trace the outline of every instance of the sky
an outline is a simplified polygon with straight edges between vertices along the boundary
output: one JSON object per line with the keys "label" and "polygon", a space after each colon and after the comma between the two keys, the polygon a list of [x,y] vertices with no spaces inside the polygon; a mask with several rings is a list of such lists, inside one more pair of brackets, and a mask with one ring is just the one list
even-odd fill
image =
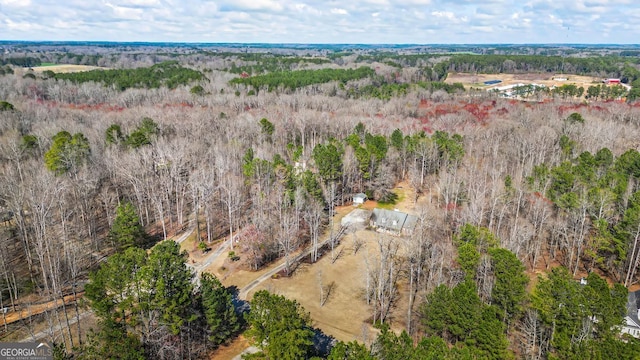
{"label": "sky", "polygon": [[421,44],[553,43],[616,44],[640,44],[640,0],[365,0],[324,1],[320,0],[0,0],[0,40],[105,41],[282,43]]}

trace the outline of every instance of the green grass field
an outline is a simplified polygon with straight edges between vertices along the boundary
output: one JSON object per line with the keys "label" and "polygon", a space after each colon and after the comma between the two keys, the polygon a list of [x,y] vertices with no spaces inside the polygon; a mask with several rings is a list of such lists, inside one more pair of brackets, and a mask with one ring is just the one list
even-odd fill
{"label": "green grass field", "polygon": [[51,66],[55,66],[59,64],[44,62],[39,65],[42,67]]}
{"label": "green grass field", "polygon": [[395,207],[395,205],[404,200],[406,196],[404,190],[405,189],[397,188],[392,190],[393,193],[397,196],[395,200],[390,202],[378,202],[378,207],[389,210],[393,210]]}

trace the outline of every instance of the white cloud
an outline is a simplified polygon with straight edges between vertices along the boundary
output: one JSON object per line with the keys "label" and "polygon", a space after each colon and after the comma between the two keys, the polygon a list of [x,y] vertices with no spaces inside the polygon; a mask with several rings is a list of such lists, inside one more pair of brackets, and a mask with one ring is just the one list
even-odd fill
{"label": "white cloud", "polygon": [[231,7],[235,7],[250,10],[260,10],[279,11],[283,10],[283,6],[280,1],[268,0],[235,0],[227,2]]}
{"label": "white cloud", "polygon": [[436,17],[441,17],[450,19],[454,18],[454,14],[452,12],[444,11],[434,11],[430,14]]}
{"label": "white cloud", "polygon": [[43,27],[36,23],[20,22],[13,22],[12,20],[8,19],[5,22],[7,29],[21,32],[36,31],[41,31]]}
{"label": "white cloud", "polygon": [[467,22],[468,18],[464,16],[460,17],[456,17],[456,16],[453,12],[447,11],[432,11],[431,15],[437,18],[445,19],[447,21],[454,23]]}
{"label": "white cloud", "polygon": [[396,2],[401,5],[429,5],[433,2],[430,0],[400,0]]}
{"label": "white cloud", "polygon": [[31,0],[0,0],[0,6],[13,7],[27,7],[31,6]]}
{"label": "white cloud", "polygon": [[[520,2],[508,0],[352,0],[347,2],[335,0],[51,0],[0,0],[0,38],[10,40],[73,40],[263,42],[378,43],[470,43],[503,42],[507,43],[530,42],[610,42],[613,38],[620,43],[636,43],[640,36],[640,7],[635,0],[527,0]],[[629,20],[611,21],[603,26],[602,21],[616,18]]]}
{"label": "white cloud", "polygon": [[116,0],[115,5],[126,7],[141,7],[145,8],[154,7],[160,6],[161,4],[159,0]]}
{"label": "white cloud", "polygon": [[316,16],[321,15],[322,12],[316,8],[306,4],[302,3],[297,3],[299,4],[294,4],[291,8],[295,11],[302,13],[310,14]]}
{"label": "white cloud", "polygon": [[142,20],[142,16],[144,12],[142,9],[125,7],[111,4],[112,3],[106,3],[105,5],[110,8],[111,8],[116,17],[120,19],[131,20]]}

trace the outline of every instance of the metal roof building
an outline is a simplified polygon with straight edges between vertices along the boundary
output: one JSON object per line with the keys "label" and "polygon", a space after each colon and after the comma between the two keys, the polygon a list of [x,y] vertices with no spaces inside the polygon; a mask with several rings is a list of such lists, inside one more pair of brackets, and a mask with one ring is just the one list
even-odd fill
{"label": "metal roof building", "polygon": [[402,235],[411,234],[417,222],[417,217],[398,211],[393,211],[375,208],[371,217],[370,225],[379,231],[385,231],[397,235]]}

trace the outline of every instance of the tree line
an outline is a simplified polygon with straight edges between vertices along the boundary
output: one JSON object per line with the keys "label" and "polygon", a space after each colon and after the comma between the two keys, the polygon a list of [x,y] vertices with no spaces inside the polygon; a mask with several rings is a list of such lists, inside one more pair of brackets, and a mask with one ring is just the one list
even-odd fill
{"label": "tree line", "polygon": [[257,57],[254,64],[237,65],[234,61],[228,69],[229,72],[236,74],[246,73],[252,75],[257,75],[265,73],[287,71],[291,71],[301,67],[307,66],[310,64],[320,65],[330,63],[328,59],[321,58],[301,57],[282,57],[264,56],[265,55]]}
{"label": "tree line", "polygon": [[[449,71],[479,73],[524,73],[528,72],[543,73],[561,73],[607,77],[620,77],[625,64],[629,63],[630,59],[622,59],[616,56],[586,57],[571,57],[532,55],[455,55],[444,62]],[[637,63],[632,61],[631,65]]]}
{"label": "tree line", "polygon": [[56,73],[54,77],[59,80],[68,80],[75,83],[92,82],[97,82],[109,87],[113,86],[122,91],[128,88],[145,88],[150,89],[165,86],[171,89],[181,85],[186,85],[192,82],[203,80],[204,76],[198,71],[183,67],[176,61],[172,62],[166,62],[147,67],[128,69],[92,70],[91,71],[71,73]]}
{"label": "tree line", "polygon": [[235,78],[230,81],[230,84],[242,84],[250,87],[257,91],[266,86],[267,91],[272,91],[280,87],[286,89],[293,90],[314,84],[320,84],[332,81],[337,81],[345,83],[349,81],[369,77],[374,75],[375,71],[368,67],[361,67],[357,69],[332,69],[310,70],[284,71],[271,73],[245,78]]}
{"label": "tree line", "polygon": [[27,56],[28,57],[8,57],[4,56],[0,58],[0,65],[12,65],[22,67],[29,67],[40,66],[42,62],[39,58]]}

